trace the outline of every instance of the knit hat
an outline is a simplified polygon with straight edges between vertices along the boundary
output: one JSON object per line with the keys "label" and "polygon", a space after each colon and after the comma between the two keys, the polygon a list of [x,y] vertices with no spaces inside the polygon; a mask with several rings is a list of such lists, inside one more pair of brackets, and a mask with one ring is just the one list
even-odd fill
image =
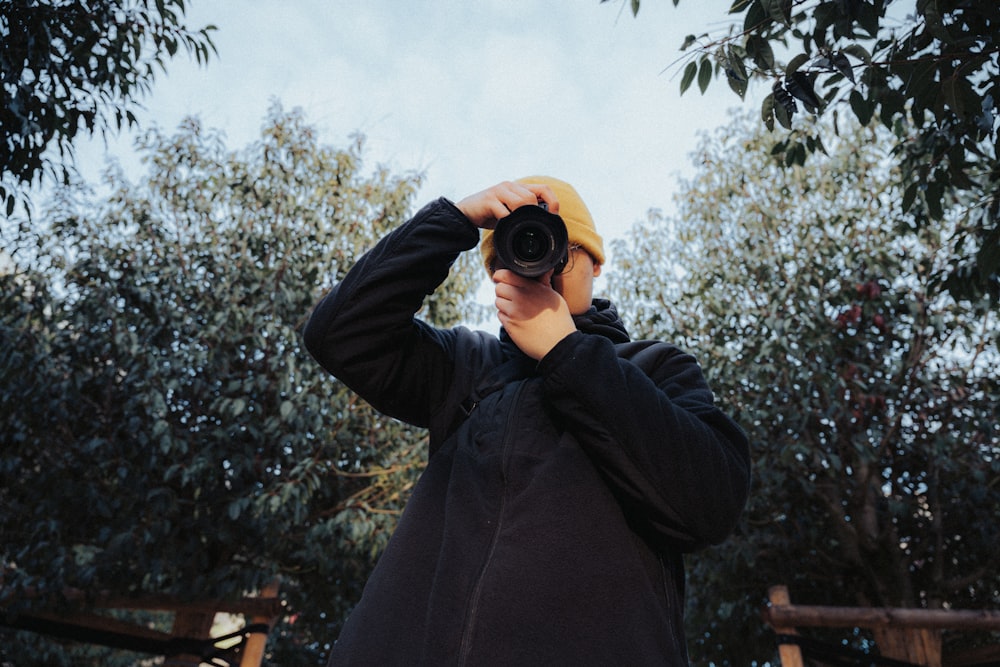
{"label": "knit hat", "polygon": [[[539,184],[548,186],[555,194],[559,204],[558,214],[563,220],[567,228],[569,244],[579,244],[593,257],[597,264],[602,265],[605,261],[603,242],[601,236],[597,233],[595,224],[591,215],[585,204],[573,186],[563,181],[548,176],[533,176],[519,179],[516,181],[523,184]],[[495,259],[496,252],[493,240],[493,230],[485,230],[480,244],[480,249],[486,269],[490,271]]]}

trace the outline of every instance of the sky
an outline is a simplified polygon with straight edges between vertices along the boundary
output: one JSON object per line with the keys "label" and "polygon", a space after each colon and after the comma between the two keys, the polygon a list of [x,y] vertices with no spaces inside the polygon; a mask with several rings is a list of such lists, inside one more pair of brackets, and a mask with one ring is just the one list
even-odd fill
{"label": "sky", "polygon": [[[722,126],[740,101],[720,79],[702,96],[694,85],[683,97],[678,93],[684,55],[679,49],[685,35],[727,30],[729,0],[685,0],[675,8],[670,0],[644,0],[637,19],[621,0],[601,3],[596,0],[363,0],[188,0],[186,20],[189,27],[216,26],[213,38],[219,53],[204,67],[180,51],[157,79],[138,116],[141,124],[173,131],[185,116],[198,116],[205,126],[222,129],[232,150],[256,140],[268,107],[276,100],[287,109],[301,108],[324,144],[344,147],[356,132],[366,136],[365,171],[384,164],[396,172],[422,171],[426,177],[416,205],[444,195],[455,200],[499,182],[533,174],[548,174],[572,183],[587,203],[607,241],[621,236],[651,208],[670,209],[679,174],[692,173],[689,156],[696,145],[698,132]],[[134,133],[125,133],[107,145],[95,140],[78,147],[78,163],[89,180],[96,180],[107,155],[119,159],[130,172],[141,168],[131,151]]]}

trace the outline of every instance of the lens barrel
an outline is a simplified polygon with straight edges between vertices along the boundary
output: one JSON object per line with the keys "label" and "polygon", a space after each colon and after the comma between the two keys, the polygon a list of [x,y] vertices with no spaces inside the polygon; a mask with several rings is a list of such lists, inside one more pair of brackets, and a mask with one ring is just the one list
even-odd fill
{"label": "lens barrel", "polygon": [[517,208],[510,215],[497,222],[493,239],[497,257],[495,269],[505,268],[525,277],[535,278],[554,268],[557,274],[564,268],[568,260],[568,235],[563,219],[538,205],[528,205]]}

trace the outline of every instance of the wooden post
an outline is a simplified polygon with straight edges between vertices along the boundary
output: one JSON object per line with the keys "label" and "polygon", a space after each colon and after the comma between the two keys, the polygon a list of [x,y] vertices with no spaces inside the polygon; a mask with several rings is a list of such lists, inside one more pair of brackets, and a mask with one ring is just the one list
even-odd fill
{"label": "wooden post", "polygon": [[[804,667],[803,657],[799,646],[795,645],[781,644],[779,648],[780,667]],[[769,601],[772,606],[791,606],[789,591],[786,586],[778,585],[770,588],[768,592]],[[793,635],[798,634],[795,628],[790,626],[773,627],[776,634]]]}
{"label": "wooden post", "polygon": [[[216,612],[198,611],[178,611],[175,615],[172,631],[172,636],[182,638],[210,638]],[[166,656],[163,667],[198,667],[201,663],[201,656],[190,654],[180,654],[176,655]]]}
{"label": "wooden post", "polygon": [[[240,667],[261,667],[268,635],[260,634],[251,634],[245,641],[241,658]],[[279,616],[273,615],[255,615],[250,618],[250,624],[266,623],[271,629]],[[263,589],[260,598],[276,598],[278,594],[279,582],[275,580]]]}
{"label": "wooden post", "polygon": [[899,660],[926,667],[941,667],[941,659],[942,644],[941,631],[936,629],[886,626],[872,628],[875,644],[882,656]]}

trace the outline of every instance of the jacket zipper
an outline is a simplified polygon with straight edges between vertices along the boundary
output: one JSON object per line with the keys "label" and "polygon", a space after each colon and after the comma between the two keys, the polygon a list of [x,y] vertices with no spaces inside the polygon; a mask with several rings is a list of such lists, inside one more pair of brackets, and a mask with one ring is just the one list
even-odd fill
{"label": "jacket zipper", "polygon": [[502,491],[499,508],[488,551],[469,602],[467,615],[458,660],[458,665],[466,665],[473,647],[472,640],[477,620],[478,611],[486,576],[495,552],[500,536],[507,497],[507,470],[512,441],[512,425],[524,383],[520,383],[517,388],[507,415],[503,437],[503,446],[501,452],[501,469]]}

